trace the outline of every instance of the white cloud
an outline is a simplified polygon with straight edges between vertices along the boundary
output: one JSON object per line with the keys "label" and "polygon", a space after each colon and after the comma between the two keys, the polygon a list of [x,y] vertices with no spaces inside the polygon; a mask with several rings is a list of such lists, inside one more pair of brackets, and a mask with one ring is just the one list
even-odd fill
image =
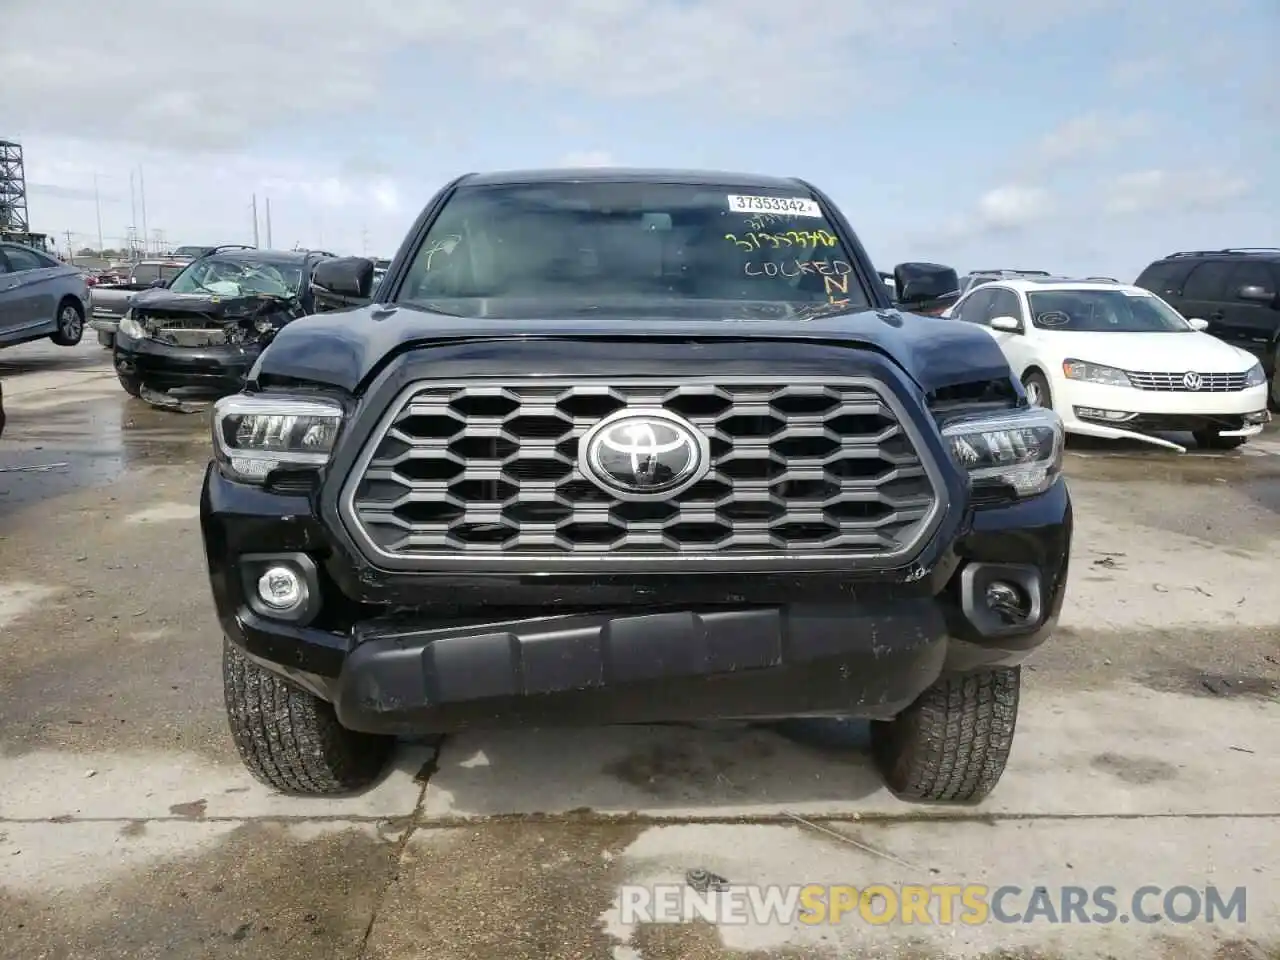
{"label": "white cloud", "polygon": [[575,151],[566,154],[559,159],[558,165],[562,167],[608,167],[617,165],[613,155],[606,151],[600,150],[590,150],[588,151]]}
{"label": "white cloud", "polygon": [[1137,87],[1160,79],[1169,73],[1172,65],[1167,57],[1159,55],[1127,58],[1115,64],[1110,73],[1110,81],[1118,87],[1127,88]]}
{"label": "white cloud", "polygon": [[1103,211],[1109,215],[1122,216],[1152,213],[1179,213],[1218,206],[1241,198],[1250,191],[1252,184],[1245,178],[1220,169],[1189,171],[1172,171],[1164,169],[1149,169],[1123,174],[1106,184],[1103,193]]}
{"label": "white cloud", "polygon": [[[308,246],[334,248],[336,236],[353,239],[368,229],[371,243],[380,248],[393,248],[432,187],[408,189],[394,176],[362,172],[357,165],[315,158],[289,158],[246,152],[231,153],[141,149],[128,145],[67,139],[32,138],[23,143],[27,170],[39,169],[41,183],[29,185],[29,211],[33,229],[54,234],[65,245],[64,231],[71,228],[75,246],[96,245],[95,174],[105,244],[122,247],[132,227],[140,236],[143,230],[143,201],[151,237],[161,228],[168,243],[251,242],[253,238],[252,202],[257,198],[260,242],[266,244],[267,199],[271,199],[272,240],[276,247]],[[416,196],[411,204],[404,199],[410,192]]]}
{"label": "white cloud", "polygon": [[1126,114],[1103,111],[1094,111],[1067,119],[1042,136],[1033,149],[1034,160],[1052,167],[1082,162],[1110,152],[1130,141],[1148,136],[1155,131],[1155,122],[1149,115],[1141,113]]}
{"label": "white cloud", "polygon": [[980,228],[990,231],[1011,230],[1022,228],[1042,219],[1051,212],[1053,206],[1049,193],[1042,188],[1022,185],[1005,185],[989,191],[980,197],[977,206],[977,221]]}
{"label": "white cloud", "polygon": [[[426,97],[447,95],[449,86],[484,79],[605,97],[654,99],[675,95],[763,113],[824,112],[829,106],[822,97],[780,95],[780,91],[843,89],[856,101],[854,80],[881,86],[885,59],[896,62],[908,44],[914,56],[950,44],[957,28],[982,28],[992,40],[1003,34],[1041,30],[1066,17],[1081,16],[1090,4],[1065,0],[986,0],[959,15],[950,0],[902,0],[892,5],[863,0],[794,0],[784,5],[771,0],[507,0],[372,2],[358,9],[338,0],[221,0],[192,18],[175,18],[171,0],[135,0],[108,16],[91,16],[82,4],[44,0],[6,0],[0,54],[5,93],[0,104],[0,128],[27,136],[82,136],[150,142],[160,133],[176,148],[233,149],[248,145],[258,132],[372,107],[398,56],[430,67],[419,71]],[[776,64],[786,64],[786,84],[780,89]]]}
{"label": "white cloud", "polygon": [[911,242],[929,250],[947,250],[984,236],[1016,233],[1043,220],[1055,212],[1055,205],[1051,194],[1043,188],[1022,184],[1007,184],[992,189],[981,195],[969,210],[938,223],[914,238]]}

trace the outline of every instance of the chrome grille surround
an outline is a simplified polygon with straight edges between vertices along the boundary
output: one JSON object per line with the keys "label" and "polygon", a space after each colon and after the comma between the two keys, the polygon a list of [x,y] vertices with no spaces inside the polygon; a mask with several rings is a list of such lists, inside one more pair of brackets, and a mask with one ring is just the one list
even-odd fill
{"label": "chrome grille surround", "polygon": [[[594,381],[581,377],[414,382],[392,401],[351,468],[339,499],[339,513],[360,547],[375,564],[401,569],[540,569],[588,564],[653,571],[707,562],[720,569],[810,559],[839,570],[905,564],[937,526],[946,507],[946,484],[899,400],[882,384],[870,378],[770,380],[766,377],[648,378]],[[699,483],[664,502],[635,503],[614,497],[583,476],[577,465],[579,439],[604,417],[621,409],[659,407],[677,414],[708,436],[712,469]]]}
{"label": "chrome grille surround", "polygon": [[1175,372],[1158,372],[1124,371],[1132,386],[1140,390],[1166,392],[1207,393],[1238,392],[1245,389],[1247,372],[1231,373],[1202,373],[1195,371],[1200,378],[1201,385],[1194,391],[1184,384],[1183,379],[1189,371]]}

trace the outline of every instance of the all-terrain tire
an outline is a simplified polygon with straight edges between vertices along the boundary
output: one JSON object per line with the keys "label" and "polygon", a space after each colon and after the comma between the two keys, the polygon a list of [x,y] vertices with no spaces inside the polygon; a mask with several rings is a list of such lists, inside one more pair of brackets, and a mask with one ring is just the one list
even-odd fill
{"label": "all-terrain tire", "polygon": [[351,792],[370,785],[382,773],[395,742],[394,738],[354,732],[340,726],[332,705],[250,662],[231,641],[224,638],[223,659],[224,698],[232,736],[242,761],[255,779],[281,792],[298,795],[330,795]]}
{"label": "all-terrain tire", "polygon": [[1197,431],[1193,435],[1198,447],[1202,449],[1223,450],[1231,450],[1242,446],[1250,438],[1241,436],[1221,436],[1214,430]]}
{"label": "all-terrain tire", "polygon": [[56,328],[54,333],[50,335],[51,341],[56,345],[66,347],[73,347],[78,345],[82,340],[85,328],[85,319],[84,310],[80,303],[73,298],[67,296],[58,305],[56,319]]}
{"label": "all-terrain tire", "polygon": [[117,371],[118,380],[126,393],[135,398],[141,396],[142,381],[137,377],[124,374]]}
{"label": "all-terrain tire", "polygon": [[997,668],[939,679],[894,720],[872,722],[871,737],[873,754],[890,790],[903,799],[917,801],[976,802],[985,798],[994,788],[1003,774],[1013,741],[1019,700],[1021,667]]}

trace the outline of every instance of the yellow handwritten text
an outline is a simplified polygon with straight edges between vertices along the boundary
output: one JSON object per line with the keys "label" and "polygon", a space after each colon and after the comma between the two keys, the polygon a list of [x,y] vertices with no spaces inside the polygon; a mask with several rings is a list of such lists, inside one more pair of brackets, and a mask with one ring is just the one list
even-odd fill
{"label": "yellow handwritten text", "polygon": [[788,231],[780,233],[770,233],[754,231],[746,233],[741,237],[731,233],[725,234],[725,239],[748,251],[798,246],[803,247],[836,246],[837,238],[826,230],[805,231]]}

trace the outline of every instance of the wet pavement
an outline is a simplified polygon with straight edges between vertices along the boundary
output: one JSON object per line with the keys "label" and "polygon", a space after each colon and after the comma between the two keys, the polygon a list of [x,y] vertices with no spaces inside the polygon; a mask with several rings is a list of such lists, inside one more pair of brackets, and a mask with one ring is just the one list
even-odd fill
{"label": "wet pavement", "polygon": [[[243,773],[227,735],[220,688],[219,647],[196,523],[196,499],[207,454],[205,418],[152,409],[123,395],[99,346],[66,350],[40,344],[0,351],[8,425],[0,444],[0,801],[0,958],[601,958],[608,960],[927,957],[1277,958],[1280,942],[1280,607],[1273,598],[1280,547],[1280,434],[1274,428],[1236,453],[1208,455],[1073,441],[1067,463],[1079,524],[1061,632],[1027,668],[1017,738],[1006,779],[978,810],[906,806],[884,791],[856,737],[833,746],[733,725],[472,734],[401,748],[385,779],[361,796],[323,801],[276,796]],[[679,883],[695,867],[740,883],[1112,885],[1125,894],[1142,885],[1248,887],[1246,923],[876,925],[847,917],[841,925],[626,924],[618,911],[623,884]]]}

